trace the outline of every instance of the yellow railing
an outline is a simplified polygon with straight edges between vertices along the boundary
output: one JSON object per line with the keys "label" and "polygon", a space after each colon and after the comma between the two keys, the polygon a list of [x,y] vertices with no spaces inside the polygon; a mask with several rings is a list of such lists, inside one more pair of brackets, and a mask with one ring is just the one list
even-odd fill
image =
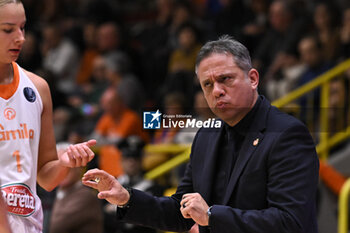
{"label": "yellow railing", "polygon": [[166,162],[155,168],[145,174],[145,178],[150,179],[154,179],[162,175],[176,167],[188,161],[190,152],[190,145],[176,145],[172,144],[174,145],[150,145],[145,148],[147,152],[160,152],[164,153],[179,154]]}
{"label": "yellow railing", "polygon": [[283,97],[273,102],[272,104],[279,108],[284,106],[292,102],[307,93],[311,91],[334,78],[346,71],[346,70],[350,68],[350,58],[349,58],[335,67],[316,78],[310,82],[309,82],[304,85],[293,91],[292,91]]}
{"label": "yellow railing", "polygon": [[350,137],[349,130],[350,132],[350,126],[342,132],[337,133],[330,138],[328,133],[329,129],[328,121],[329,99],[329,82],[333,79],[344,73],[348,69],[350,68],[350,60],[349,58],[335,67],[321,75],[313,80],[272,103],[275,107],[281,108],[319,87],[321,87],[321,99],[320,106],[321,112],[320,117],[319,142],[316,148],[318,154],[321,159],[325,159],[328,157],[329,149],[334,146],[346,139]]}
{"label": "yellow railing", "polygon": [[348,233],[348,207],[349,201],[350,183],[350,179],[348,179],[344,184],[341,190],[338,205],[338,233]]}
{"label": "yellow railing", "polygon": [[162,153],[177,154],[182,152],[190,147],[190,145],[182,144],[148,144],[147,146],[146,144],[145,150],[149,153]]}

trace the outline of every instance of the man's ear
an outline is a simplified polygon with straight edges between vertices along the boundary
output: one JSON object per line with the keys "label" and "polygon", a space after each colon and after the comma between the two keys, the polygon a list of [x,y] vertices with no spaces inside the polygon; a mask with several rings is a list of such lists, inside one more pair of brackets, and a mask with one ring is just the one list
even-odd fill
{"label": "man's ear", "polygon": [[248,72],[248,76],[250,80],[252,88],[256,90],[258,88],[259,80],[259,74],[257,70],[253,68]]}

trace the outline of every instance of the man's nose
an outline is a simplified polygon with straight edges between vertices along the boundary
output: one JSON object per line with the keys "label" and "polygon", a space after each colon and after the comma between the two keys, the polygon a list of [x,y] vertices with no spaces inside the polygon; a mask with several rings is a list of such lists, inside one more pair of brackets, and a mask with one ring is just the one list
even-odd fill
{"label": "man's nose", "polygon": [[213,95],[216,97],[220,97],[224,95],[225,93],[225,91],[222,84],[215,82],[213,88]]}

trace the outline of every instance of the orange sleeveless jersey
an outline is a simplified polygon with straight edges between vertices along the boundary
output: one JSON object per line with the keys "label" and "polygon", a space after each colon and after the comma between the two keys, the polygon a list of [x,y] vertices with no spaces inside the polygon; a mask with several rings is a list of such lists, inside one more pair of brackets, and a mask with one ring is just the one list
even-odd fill
{"label": "orange sleeveless jersey", "polygon": [[4,85],[0,85],[0,180],[2,196],[6,203],[9,215],[9,221],[13,232],[20,233],[33,233],[41,232],[43,217],[40,199],[38,197],[36,191],[36,184],[38,152],[41,124],[41,115],[43,108],[42,101],[38,91],[27,75],[17,64],[13,62],[14,78],[11,84]]}

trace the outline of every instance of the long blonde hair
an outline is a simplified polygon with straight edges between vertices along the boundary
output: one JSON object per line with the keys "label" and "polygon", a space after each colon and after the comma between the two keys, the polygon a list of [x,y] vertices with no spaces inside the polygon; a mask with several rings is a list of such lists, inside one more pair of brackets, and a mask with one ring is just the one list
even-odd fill
{"label": "long blonde hair", "polygon": [[0,7],[1,7],[8,4],[13,3],[22,3],[21,0],[0,0]]}

